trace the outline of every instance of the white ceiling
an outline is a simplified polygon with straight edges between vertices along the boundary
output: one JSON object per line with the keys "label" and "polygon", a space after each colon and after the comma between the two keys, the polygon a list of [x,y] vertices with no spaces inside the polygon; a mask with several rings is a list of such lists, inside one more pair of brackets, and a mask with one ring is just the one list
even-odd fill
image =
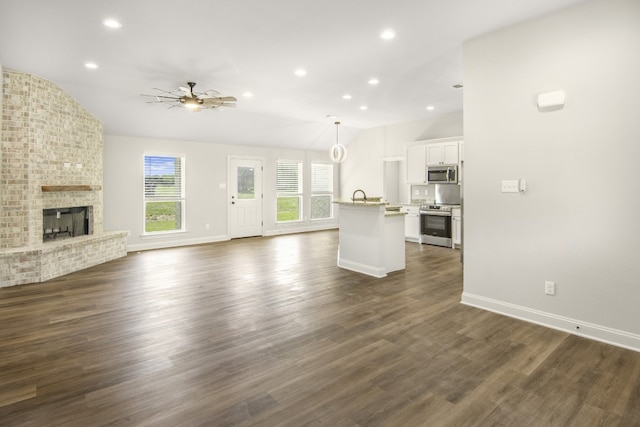
{"label": "white ceiling", "polygon": [[[325,149],[335,142],[335,117],[342,122],[339,141],[346,144],[362,129],[419,119],[462,110],[462,91],[450,87],[463,81],[461,42],[498,28],[584,1],[578,0],[184,0],[0,0],[0,63],[5,68],[27,72],[52,80],[101,120],[106,134],[301,149]],[[154,94],[153,87],[173,90],[189,81],[197,82],[196,91],[213,89],[238,98],[238,108],[195,113],[150,103],[140,94]],[[112,31],[101,23],[107,17],[119,19],[123,27]],[[389,27],[397,33],[393,40],[382,40],[378,35]],[[293,70],[303,66],[309,74],[296,78]],[[98,64],[98,70],[88,70],[82,65],[90,60]],[[381,82],[375,87],[366,82],[374,76]],[[241,95],[248,90],[255,95],[247,100]],[[344,92],[353,95],[350,101],[342,100]],[[426,111],[426,105],[434,105],[435,111]]]}

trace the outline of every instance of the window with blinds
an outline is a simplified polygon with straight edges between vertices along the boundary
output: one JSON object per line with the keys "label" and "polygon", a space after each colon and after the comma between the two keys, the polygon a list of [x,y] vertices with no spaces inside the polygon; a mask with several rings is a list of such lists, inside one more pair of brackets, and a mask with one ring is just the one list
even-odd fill
{"label": "window with blinds", "polygon": [[150,233],[184,231],[185,227],[185,214],[184,157],[144,155],[144,233]]}
{"label": "window with blinds", "polygon": [[333,183],[333,165],[329,164],[311,163],[311,219],[328,219],[332,218]]}
{"label": "window with blinds", "polygon": [[277,165],[277,222],[298,221],[302,220],[302,198],[303,194],[302,177],[302,162],[292,161],[278,160]]}

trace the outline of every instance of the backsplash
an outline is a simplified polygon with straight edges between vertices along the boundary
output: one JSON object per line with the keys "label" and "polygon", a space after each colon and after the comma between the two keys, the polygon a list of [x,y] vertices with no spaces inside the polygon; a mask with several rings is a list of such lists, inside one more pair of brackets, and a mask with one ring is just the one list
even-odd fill
{"label": "backsplash", "polygon": [[431,191],[431,199],[429,197],[430,193],[429,190],[429,185],[411,185],[410,192],[410,202],[413,204],[425,204],[434,197]]}

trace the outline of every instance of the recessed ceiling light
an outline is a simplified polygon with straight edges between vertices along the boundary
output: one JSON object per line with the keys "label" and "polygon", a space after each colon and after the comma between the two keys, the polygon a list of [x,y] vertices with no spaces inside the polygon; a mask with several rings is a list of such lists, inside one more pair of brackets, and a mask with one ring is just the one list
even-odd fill
{"label": "recessed ceiling light", "polygon": [[380,38],[387,40],[393,39],[395,37],[395,33],[394,31],[390,29],[386,29],[380,34]]}
{"label": "recessed ceiling light", "polygon": [[301,77],[301,76],[305,76],[307,73],[307,71],[305,69],[299,68],[294,71],[294,73],[295,75]]}
{"label": "recessed ceiling light", "polygon": [[122,24],[116,20],[114,19],[108,18],[103,21],[103,24],[107,27],[114,29],[118,29],[122,27]]}
{"label": "recessed ceiling light", "polygon": [[348,100],[352,99],[352,95],[348,94],[344,94],[342,97],[343,99]]}
{"label": "recessed ceiling light", "polygon": [[435,107],[430,105],[431,106],[428,106],[427,105],[426,110],[431,111],[432,111],[436,108]]}
{"label": "recessed ceiling light", "polygon": [[376,78],[372,78],[367,82],[371,85],[377,85],[379,82],[380,81]]}
{"label": "recessed ceiling light", "polygon": [[455,84],[451,86],[453,87],[452,88],[458,89],[463,88],[463,85],[461,84]]}
{"label": "recessed ceiling light", "polygon": [[369,108],[365,105],[361,105],[363,106],[360,106],[360,110],[366,110]]}
{"label": "recessed ceiling light", "polygon": [[88,62],[84,64],[86,68],[91,69],[97,69],[98,67],[99,66],[95,63],[91,62]]}
{"label": "recessed ceiling light", "polygon": [[332,114],[329,114],[324,117],[331,119],[335,119],[336,117],[336,116]]}
{"label": "recessed ceiling light", "polygon": [[243,93],[243,95],[245,98],[249,98],[253,97],[253,93],[248,91],[247,91]]}

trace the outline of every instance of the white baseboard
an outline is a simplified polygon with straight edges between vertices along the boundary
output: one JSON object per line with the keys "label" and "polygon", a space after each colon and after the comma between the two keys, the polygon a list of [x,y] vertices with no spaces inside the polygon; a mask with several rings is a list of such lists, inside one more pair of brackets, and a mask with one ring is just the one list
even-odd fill
{"label": "white baseboard", "polygon": [[624,348],[640,352],[640,335],[610,328],[603,326],[545,312],[497,300],[463,292],[461,303],[467,305],[526,321],[587,338]]}
{"label": "white baseboard", "polygon": [[351,261],[338,259],[338,267],[346,269],[352,271],[364,274],[378,278],[386,277],[387,275],[385,268],[378,268],[363,264]]}
{"label": "white baseboard", "polygon": [[127,245],[127,252],[133,252],[147,250],[167,248],[193,245],[211,243],[231,240],[226,234],[222,236],[211,236],[203,238],[180,239],[172,240],[166,240],[166,239],[155,241],[151,241],[139,244]]}

